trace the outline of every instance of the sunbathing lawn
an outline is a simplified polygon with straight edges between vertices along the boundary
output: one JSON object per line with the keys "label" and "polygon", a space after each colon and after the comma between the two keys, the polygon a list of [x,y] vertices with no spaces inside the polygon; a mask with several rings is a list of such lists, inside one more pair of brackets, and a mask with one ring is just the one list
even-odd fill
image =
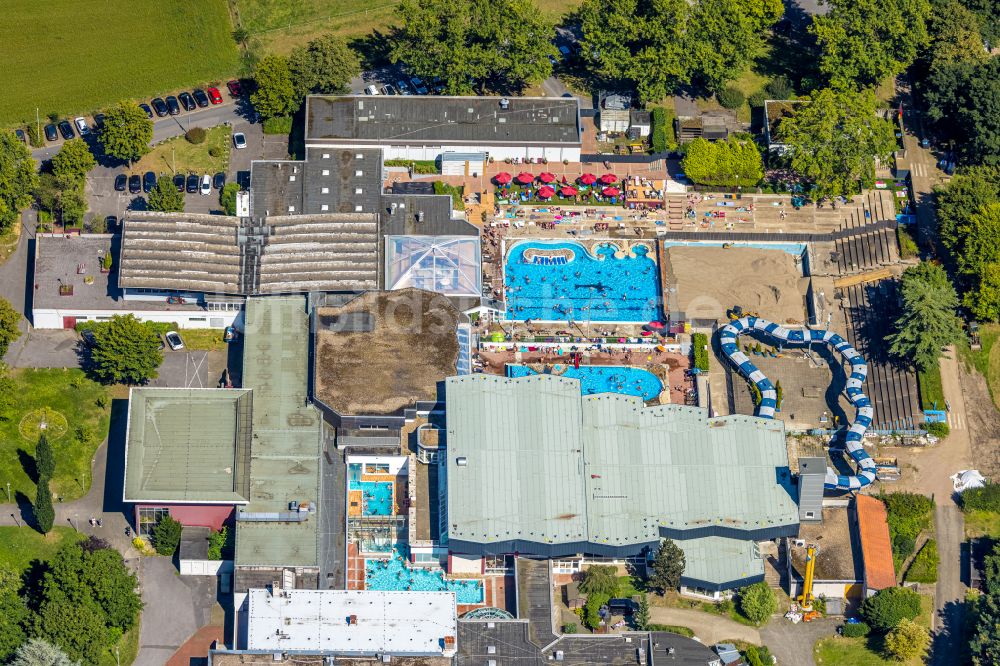
{"label": "sunbathing lawn", "polygon": [[63,526],[56,526],[48,535],[43,535],[31,528],[25,527],[2,526],[0,530],[0,567],[12,570],[19,573],[25,570],[33,560],[49,560],[64,544],[83,539],[82,535],[71,527]]}

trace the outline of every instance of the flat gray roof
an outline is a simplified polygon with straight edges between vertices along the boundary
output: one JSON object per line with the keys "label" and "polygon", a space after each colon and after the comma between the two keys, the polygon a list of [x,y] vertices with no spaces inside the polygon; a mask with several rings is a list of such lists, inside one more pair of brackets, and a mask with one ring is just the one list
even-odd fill
{"label": "flat gray roof", "polygon": [[446,386],[448,451],[447,482],[449,539],[457,542],[502,546],[514,543],[533,544],[541,553],[558,551],[560,545],[586,553],[587,547],[608,550],[651,545],[665,535],[680,539],[719,535],[746,539],[766,538],[776,530],[794,533],[798,520],[781,422],[746,416],[709,418],[705,409],[676,405],[645,407],[640,398],[615,394],[581,395],[578,380],[542,374],[516,379],[478,374],[448,378]]}
{"label": "flat gray roof", "polygon": [[337,144],[375,145],[435,144],[440,145],[473,146],[517,144],[548,145],[580,145],[579,104],[577,98],[506,97],[507,108],[501,108],[501,97],[393,96],[309,96],[307,100],[305,141],[308,145]]}
{"label": "flat gray roof", "polygon": [[123,499],[128,502],[155,501],[235,503],[245,503],[249,495],[247,461],[250,445],[250,415],[252,400],[249,390],[230,389],[134,388],[130,392],[126,444],[125,478]]}

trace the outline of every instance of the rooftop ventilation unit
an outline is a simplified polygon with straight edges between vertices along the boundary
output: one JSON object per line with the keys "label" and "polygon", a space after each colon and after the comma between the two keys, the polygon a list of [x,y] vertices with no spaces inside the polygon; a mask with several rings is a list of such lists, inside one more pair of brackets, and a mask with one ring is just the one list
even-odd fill
{"label": "rooftop ventilation unit", "polygon": [[509,104],[510,104],[509,100],[505,97],[504,97],[500,99],[499,104],[501,109],[506,110],[509,108]]}
{"label": "rooftop ventilation unit", "polygon": [[467,457],[463,456],[459,456],[456,460],[456,465],[461,466],[467,466]]}

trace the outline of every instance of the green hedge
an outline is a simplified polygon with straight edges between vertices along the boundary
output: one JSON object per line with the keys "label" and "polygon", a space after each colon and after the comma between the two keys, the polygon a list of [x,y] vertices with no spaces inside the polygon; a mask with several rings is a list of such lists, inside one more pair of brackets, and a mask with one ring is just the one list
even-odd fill
{"label": "green hedge", "polygon": [[694,366],[705,373],[709,370],[709,356],[707,348],[708,342],[708,338],[706,334],[700,333],[694,333],[692,336],[692,346],[693,350]]}
{"label": "green hedge", "polygon": [[936,363],[926,370],[917,372],[919,392],[920,394],[921,406],[924,410],[939,409],[944,409],[945,405],[945,398],[943,391],[942,379],[940,373],[940,368]]}
{"label": "green hedge", "polygon": [[464,189],[462,186],[455,186],[439,181],[433,183],[434,193],[440,195],[450,195],[452,199],[452,208],[455,210],[464,210],[464,197],[463,199]]}
{"label": "green hedge", "polygon": [[940,438],[947,437],[950,433],[950,428],[947,422],[930,422],[924,424],[923,428],[930,434]]}
{"label": "green hedge", "polygon": [[[171,330],[176,331],[180,328],[176,322],[148,322],[143,322],[146,327],[156,334],[161,335]],[[108,323],[104,321],[86,321],[84,322],[78,322],[74,327],[77,332],[81,332],[85,330],[94,330]]]}
{"label": "green hedge", "polygon": [[415,174],[435,174],[439,173],[436,161],[432,160],[414,160],[393,159],[384,161],[384,166],[389,167],[412,167]]}
{"label": "green hedge", "polygon": [[992,483],[987,483],[982,487],[965,490],[959,497],[962,508],[966,512],[978,510],[1000,513],[1000,485]]}
{"label": "green hedge", "polygon": [[271,118],[265,119],[262,125],[263,133],[273,135],[290,134],[293,127],[293,118],[290,116],[277,116]]}
{"label": "green hedge", "polygon": [[907,582],[928,583],[937,583],[937,567],[939,563],[939,556],[935,539],[931,539],[926,542],[912,562],[904,577]]}
{"label": "green hedge", "polygon": [[659,624],[651,623],[646,626],[647,631],[655,631],[672,633],[682,635],[690,638],[695,636],[695,634],[693,630],[687,627],[675,625]]}
{"label": "green hedge", "polygon": [[860,622],[856,623],[851,623],[842,625],[841,632],[844,637],[860,637],[867,636],[871,630],[868,624],[864,622]]}
{"label": "green hedge", "polygon": [[653,107],[651,115],[651,145],[653,152],[663,152],[674,150],[677,146],[674,125],[675,113],[671,110],[660,107]]}

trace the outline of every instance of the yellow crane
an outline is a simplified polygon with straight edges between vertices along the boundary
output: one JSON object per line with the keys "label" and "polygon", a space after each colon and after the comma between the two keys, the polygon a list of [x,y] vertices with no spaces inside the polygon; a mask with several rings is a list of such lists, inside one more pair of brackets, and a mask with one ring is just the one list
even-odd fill
{"label": "yellow crane", "polygon": [[818,612],[813,610],[814,597],[813,592],[813,588],[816,558],[819,552],[819,547],[814,544],[808,544],[806,551],[806,568],[802,592],[797,598],[803,613],[803,620],[807,622],[820,616]]}

